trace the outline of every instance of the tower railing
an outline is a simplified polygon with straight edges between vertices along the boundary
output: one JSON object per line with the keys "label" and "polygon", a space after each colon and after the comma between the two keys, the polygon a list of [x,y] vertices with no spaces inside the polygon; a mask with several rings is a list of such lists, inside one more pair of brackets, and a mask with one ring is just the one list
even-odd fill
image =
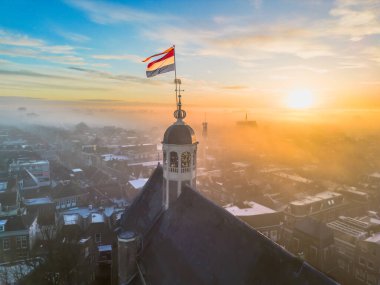
{"label": "tower railing", "polygon": [[173,172],[178,173],[178,167],[169,167],[169,172]]}
{"label": "tower railing", "polygon": [[191,172],[190,171],[190,167],[182,167],[181,169],[181,173]]}

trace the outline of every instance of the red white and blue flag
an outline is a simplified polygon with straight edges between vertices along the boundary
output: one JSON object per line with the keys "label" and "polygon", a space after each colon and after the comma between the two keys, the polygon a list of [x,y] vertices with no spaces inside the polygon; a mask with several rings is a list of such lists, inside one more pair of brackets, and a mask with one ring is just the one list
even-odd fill
{"label": "red white and blue flag", "polygon": [[154,57],[162,55],[164,55],[164,56],[160,58],[149,63],[146,70],[146,74],[148,78],[151,77],[156,76],[156,75],[172,71],[176,70],[175,69],[175,53],[174,46],[170,48],[161,53],[156,54],[151,56],[147,58],[142,62],[144,62],[148,61]]}

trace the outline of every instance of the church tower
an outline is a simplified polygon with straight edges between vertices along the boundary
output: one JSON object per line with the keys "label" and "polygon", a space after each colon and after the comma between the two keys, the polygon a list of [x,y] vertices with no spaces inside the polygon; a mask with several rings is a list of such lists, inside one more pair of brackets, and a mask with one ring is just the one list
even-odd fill
{"label": "church tower", "polygon": [[[162,142],[163,146],[163,203],[164,209],[168,209],[171,203],[177,199],[181,193],[182,188],[185,184],[192,186],[195,190],[196,186],[197,146],[198,143],[196,139],[195,134],[192,128],[183,121],[186,116],[186,112],[182,108],[180,89],[177,102],[177,110],[173,113],[176,120],[166,131]],[[181,84],[180,80],[176,78],[176,92],[177,90],[177,84]]]}

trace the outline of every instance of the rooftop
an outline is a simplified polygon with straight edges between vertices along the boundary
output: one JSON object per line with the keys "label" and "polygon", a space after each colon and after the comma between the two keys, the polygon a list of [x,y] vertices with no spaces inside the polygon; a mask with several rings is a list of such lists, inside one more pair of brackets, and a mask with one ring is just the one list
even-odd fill
{"label": "rooftop", "polygon": [[376,233],[372,235],[364,241],[375,243],[380,244],[380,232]]}
{"label": "rooftop", "polygon": [[66,225],[71,225],[78,224],[79,222],[79,215],[77,214],[64,214],[63,217],[65,226]]}
{"label": "rooftop", "polygon": [[315,202],[326,200],[338,197],[342,197],[342,194],[334,192],[329,191],[325,191],[317,194],[313,196],[308,196],[302,199],[290,202],[291,205],[295,205],[297,206],[311,204]]}
{"label": "rooftop", "polygon": [[92,213],[91,216],[91,223],[103,223],[105,222],[104,215],[100,213]]}
{"label": "rooftop", "polygon": [[27,206],[38,205],[40,205],[54,203],[54,201],[49,197],[42,197],[40,198],[24,199],[23,203]]}
{"label": "rooftop", "polygon": [[248,207],[242,208],[241,208],[237,206],[231,206],[223,207],[234,216],[251,216],[265,214],[272,213],[276,213],[276,211],[274,210],[254,202],[245,202],[244,204]]}
{"label": "rooftop", "polygon": [[148,178],[139,178],[141,179],[137,179],[128,181],[128,183],[130,183],[133,188],[137,189],[141,189],[145,184],[148,180]]}
{"label": "rooftop", "polygon": [[273,174],[282,178],[285,178],[289,180],[306,184],[311,184],[313,181],[309,179],[296,175],[286,174],[288,173],[282,172],[278,172]]}
{"label": "rooftop", "polygon": [[112,251],[112,246],[110,245],[102,245],[98,246],[98,251],[101,252],[108,251]]}
{"label": "rooftop", "polygon": [[142,275],[137,275],[132,284],[143,284],[139,280],[142,276],[148,284],[256,284],[267,285],[272,284],[313,285],[332,284],[336,283],[303,261],[297,258],[222,208],[213,203],[191,188],[185,185],[179,198],[166,211],[162,211],[162,167],[158,166],[139,195],[125,212],[121,224],[123,230],[136,232],[143,237],[143,247],[139,255],[138,264],[142,271]]}

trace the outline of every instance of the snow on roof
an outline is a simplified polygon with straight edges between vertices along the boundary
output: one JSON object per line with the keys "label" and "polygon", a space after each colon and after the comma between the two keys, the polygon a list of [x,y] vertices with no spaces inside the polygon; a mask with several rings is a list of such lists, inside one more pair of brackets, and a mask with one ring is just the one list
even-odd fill
{"label": "snow on roof", "polygon": [[263,214],[276,213],[276,211],[262,205],[255,202],[244,202],[244,204],[248,207],[244,208],[240,208],[237,206],[230,206],[225,208],[226,210],[235,216],[250,216],[259,215]]}
{"label": "snow on roof", "polygon": [[282,171],[287,171],[292,169],[285,167],[269,167],[271,168],[266,168],[259,171],[261,173],[270,173]]}
{"label": "snow on roof", "polygon": [[8,182],[4,181],[3,181],[1,182],[0,183],[0,191],[6,190],[7,188]]}
{"label": "snow on roof", "polygon": [[39,205],[53,203],[53,200],[49,197],[40,197],[42,198],[38,198],[26,199],[24,200],[24,204],[28,206],[35,205]]}
{"label": "snow on roof", "polygon": [[278,172],[280,173],[275,173],[275,175],[280,177],[288,179],[294,181],[303,183],[308,184],[312,183],[312,180],[308,179],[305,178],[297,175],[292,175],[282,172]]}
{"label": "snow on roof", "polygon": [[241,168],[245,168],[251,165],[249,163],[241,162],[234,162],[231,164],[235,167]]}
{"label": "snow on roof", "polygon": [[0,265],[0,276],[2,276],[2,284],[19,284],[20,278],[20,276],[26,276],[36,268],[36,265],[40,265],[42,263],[42,259],[41,258],[37,258],[32,261],[34,262],[27,261],[23,261],[10,264],[10,263],[6,264],[4,263]]}
{"label": "snow on roof", "polygon": [[83,172],[83,170],[79,168],[76,168],[71,170],[74,174],[75,173]]}
{"label": "snow on roof", "polygon": [[116,220],[120,220],[122,216],[123,212],[124,211],[119,211],[121,212],[116,213]]}
{"label": "snow on roof", "polygon": [[380,244],[380,232],[374,234],[365,240],[368,242],[372,242]]}
{"label": "snow on roof", "polygon": [[162,164],[162,160],[159,161],[155,160],[157,161],[152,161],[144,162],[129,164],[129,166],[135,166],[142,165],[143,167],[156,166],[157,166],[158,163]]}
{"label": "snow on roof", "polygon": [[104,218],[103,214],[97,213],[92,213],[91,216],[91,223],[102,223],[104,222]]}
{"label": "snow on roof", "polygon": [[119,160],[129,160],[129,157],[124,155],[120,155],[108,154],[104,154],[103,156],[102,154],[102,158],[104,161]]}
{"label": "snow on roof", "polygon": [[21,166],[36,165],[45,165],[49,164],[49,161],[47,160],[27,160],[29,161],[25,161],[18,164]]}
{"label": "snow on roof", "polygon": [[380,172],[375,172],[371,174],[368,176],[375,178],[380,178]]}
{"label": "snow on roof", "polygon": [[342,194],[330,191],[326,191],[317,194],[313,196],[308,196],[302,199],[290,202],[290,204],[298,206],[302,205],[309,204],[320,201],[325,200],[331,199],[333,198],[342,196]]}
{"label": "snow on roof", "polygon": [[79,215],[77,214],[64,214],[63,216],[64,220],[64,224],[67,225],[73,225],[78,223],[79,219]]}
{"label": "snow on roof", "polygon": [[90,238],[91,237],[86,237],[88,238],[83,238],[79,240],[79,243],[82,244],[86,243]]}
{"label": "snow on roof", "polygon": [[127,182],[134,188],[138,190],[139,189],[143,188],[143,187],[146,183],[148,180],[148,178],[138,178],[140,179],[131,180]]}
{"label": "snow on roof", "polygon": [[110,245],[102,245],[98,246],[98,251],[101,252],[108,251],[112,251],[112,246]]}
{"label": "snow on roof", "polygon": [[[62,213],[65,215],[77,214],[79,215],[83,218],[85,218],[89,217],[90,214],[99,212],[99,209],[96,208],[90,209],[87,207],[76,207],[67,210]],[[120,210],[125,210],[120,208],[119,208],[112,206],[110,207],[105,207],[104,209],[104,213],[107,217],[111,216],[114,212]]]}

